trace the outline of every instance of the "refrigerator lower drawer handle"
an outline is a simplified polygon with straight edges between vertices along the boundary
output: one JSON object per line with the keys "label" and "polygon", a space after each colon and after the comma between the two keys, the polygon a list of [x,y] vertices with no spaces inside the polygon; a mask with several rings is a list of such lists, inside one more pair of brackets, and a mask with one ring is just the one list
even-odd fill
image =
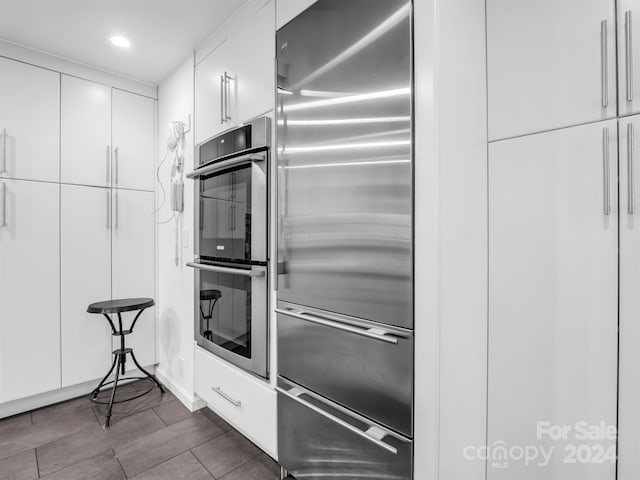
{"label": "refrigerator lower drawer handle", "polygon": [[319,317],[306,314],[301,312],[297,312],[275,308],[277,313],[289,316],[313,323],[356,334],[358,335],[396,345],[398,344],[398,339],[385,333],[382,329],[368,329],[344,324]]}
{"label": "refrigerator lower drawer handle", "polygon": [[298,397],[305,392],[299,392],[297,396],[279,387],[275,387],[276,391],[281,394],[286,396],[318,414],[335,423],[355,434],[382,448],[395,455],[398,453],[396,448],[380,440],[379,428],[374,425],[370,425],[366,431],[363,431],[341,419],[306,401]]}
{"label": "refrigerator lower drawer handle", "polygon": [[237,269],[233,268],[217,266],[209,265],[193,262],[189,262],[185,265],[192,268],[208,271],[219,273],[225,273],[255,277],[265,276],[265,270],[263,269],[253,268],[250,270]]}
{"label": "refrigerator lower drawer handle", "polygon": [[241,406],[241,402],[240,400],[236,400],[231,397],[223,391],[220,387],[214,386],[210,388],[215,392],[234,406],[236,407],[240,407]]}

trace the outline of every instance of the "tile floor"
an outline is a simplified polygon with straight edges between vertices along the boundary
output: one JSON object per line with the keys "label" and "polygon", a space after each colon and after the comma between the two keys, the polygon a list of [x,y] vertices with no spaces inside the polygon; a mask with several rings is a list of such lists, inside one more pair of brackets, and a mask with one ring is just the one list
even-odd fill
{"label": "tile floor", "polygon": [[[103,430],[105,406],[92,404],[86,396],[6,419],[0,420],[0,480],[31,480],[41,478],[52,480],[121,480],[125,479],[146,480],[279,480],[279,467],[275,462],[218,416],[206,408],[194,413],[189,412],[169,391],[162,396],[157,388],[150,393],[133,401],[115,405],[110,429]],[[118,397],[130,396],[148,387],[146,380],[118,388]]]}

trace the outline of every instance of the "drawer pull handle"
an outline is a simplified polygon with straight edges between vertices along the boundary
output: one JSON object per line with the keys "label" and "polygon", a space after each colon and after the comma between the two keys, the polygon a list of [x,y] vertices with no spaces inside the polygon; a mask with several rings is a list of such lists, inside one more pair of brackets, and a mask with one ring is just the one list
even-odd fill
{"label": "drawer pull handle", "polygon": [[220,387],[214,386],[210,388],[215,392],[234,406],[237,407],[241,407],[241,403],[242,404],[240,400],[236,400],[231,397],[223,391]]}
{"label": "drawer pull handle", "polygon": [[398,339],[388,334],[383,330],[379,328],[362,328],[344,324],[319,317],[310,315],[303,312],[299,312],[275,308],[275,311],[280,314],[286,315],[298,319],[352,333],[369,338],[397,345],[398,343]]}
{"label": "drawer pull handle", "polygon": [[366,431],[364,431],[337,417],[317,406],[300,398],[305,393],[300,387],[295,387],[288,391],[276,386],[277,392],[285,396],[344,428],[364,439],[395,455],[398,453],[396,448],[382,441],[384,437],[388,436],[388,432],[375,425],[368,425]]}

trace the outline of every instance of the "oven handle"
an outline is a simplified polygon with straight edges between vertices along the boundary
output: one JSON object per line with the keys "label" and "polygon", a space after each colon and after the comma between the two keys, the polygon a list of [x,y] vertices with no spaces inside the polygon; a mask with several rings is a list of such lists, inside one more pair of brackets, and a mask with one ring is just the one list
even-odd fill
{"label": "oven handle", "polygon": [[206,175],[216,171],[245,163],[264,161],[266,159],[264,154],[257,154],[253,153],[243,155],[227,160],[215,163],[198,169],[186,174],[186,178],[196,178],[200,176]]}
{"label": "oven handle", "polygon": [[185,264],[189,267],[197,269],[220,273],[227,273],[247,276],[254,277],[258,277],[265,276],[266,271],[266,267],[257,267],[253,266],[251,270],[239,269],[227,267],[208,265],[204,264],[195,262],[189,262]]}

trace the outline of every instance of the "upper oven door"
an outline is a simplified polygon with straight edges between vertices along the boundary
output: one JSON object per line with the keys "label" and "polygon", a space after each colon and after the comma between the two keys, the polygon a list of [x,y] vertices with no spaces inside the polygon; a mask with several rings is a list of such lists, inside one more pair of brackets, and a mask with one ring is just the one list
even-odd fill
{"label": "upper oven door", "polygon": [[262,263],[267,261],[267,202],[266,153],[246,155],[199,169],[196,205],[198,222],[196,252],[201,259],[245,263]]}

